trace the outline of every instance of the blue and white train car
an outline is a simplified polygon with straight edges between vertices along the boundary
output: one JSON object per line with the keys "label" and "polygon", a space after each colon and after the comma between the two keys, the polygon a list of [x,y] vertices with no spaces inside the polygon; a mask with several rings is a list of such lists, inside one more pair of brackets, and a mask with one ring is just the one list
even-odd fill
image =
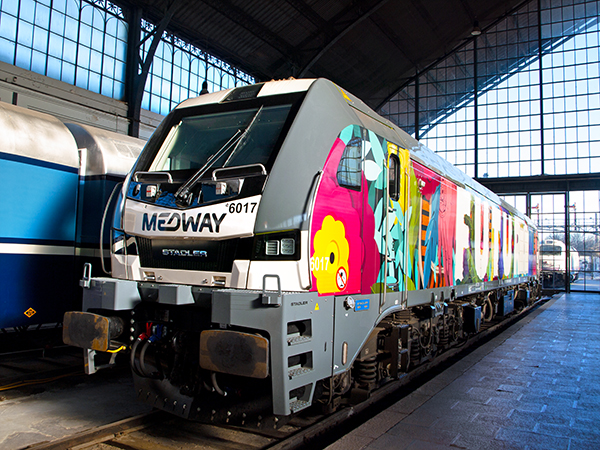
{"label": "blue and white train car", "polygon": [[79,308],[81,295],[77,280],[81,276],[83,263],[95,259],[99,261],[99,237],[103,207],[116,184],[123,180],[142,148],[144,141],[88,126],[63,123],[56,117],[0,102],[0,212],[0,329],[20,329],[28,326],[62,322],[63,311]]}

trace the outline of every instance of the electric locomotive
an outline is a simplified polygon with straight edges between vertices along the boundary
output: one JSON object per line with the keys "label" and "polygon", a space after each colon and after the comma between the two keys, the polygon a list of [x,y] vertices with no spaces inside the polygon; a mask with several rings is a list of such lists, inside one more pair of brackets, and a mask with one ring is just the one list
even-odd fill
{"label": "electric locomotive", "polygon": [[481,323],[527,305],[537,293],[537,233],[532,221],[375,112],[347,91],[322,78],[266,82],[222,91],[187,100],[174,109],[154,133],[124,184],[112,223],[112,278],[84,278],[84,311],[65,314],[64,341],[86,349],[90,368],[96,355],[130,344],[130,362],[139,399],[185,418],[243,424],[270,416],[275,422],[319,402],[326,410],[367,397],[372,390],[479,330]]}

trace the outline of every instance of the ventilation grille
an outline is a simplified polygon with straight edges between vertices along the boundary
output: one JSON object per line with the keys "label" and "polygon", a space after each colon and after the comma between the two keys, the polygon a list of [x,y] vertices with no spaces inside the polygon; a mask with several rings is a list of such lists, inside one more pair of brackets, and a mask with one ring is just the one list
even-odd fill
{"label": "ventilation grille", "polygon": [[183,243],[170,240],[152,239],[137,237],[141,266],[145,268],[152,268],[220,272],[231,272],[234,259],[249,259],[252,239],[235,239],[219,241],[206,241],[196,240]]}

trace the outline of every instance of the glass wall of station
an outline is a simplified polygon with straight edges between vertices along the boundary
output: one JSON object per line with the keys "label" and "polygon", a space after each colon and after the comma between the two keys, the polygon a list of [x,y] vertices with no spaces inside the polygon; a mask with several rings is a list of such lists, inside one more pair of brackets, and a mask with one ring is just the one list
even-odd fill
{"label": "glass wall of station", "polygon": [[[385,116],[472,177],[482,179],[558,175],[566,177],[600,173],[600,2],[589,0],[532,0],[485,29],[481,35],[472,37],[457,51],[420,72],[377,110]],[[550,283],[558,284],[560,278],[574,290],[600,291],[598,267],[599,244],[598,189],[592,191],[547,193],[517,192],[505,199],[529,215],[540,228],[540,243],[547,241],[566,248],[558,255],[543,254]],[[553,244],[545,248],[551,252]]]}
{"label": "glass wall of station", "polygon": [[570,268],[572,276],[571,290],[600,291],[600,191],[571,191],[569,195],[569,231],[570,258],[572,262]]}
{"label": "glass wall of station", "polygon": [[90,2],[74,0],[0,0],[0,60],[7,63],[101,94],[118,99],[123,99],[125,94],[125,70],[128,27],[121,8],[107,1]]}
{"label": "glass wall of station", "polygon": [[[0,0],[0,61],[74,85],[87,90],[119,100],[125,100],[125,88],[127,49],[129,26],[123,8],[107,0]],[[164,32],[152,63],[145,87],[142,108],[164,115],[180,102],[200,94],[203,81],[207,82],[209,92],[254,83],[253,77],[207,53],[174,35]],[[142,39],[152,32],[154,25],[142,18]],[[152,40],[148,38],[141,47],[140,58],[144,59]]]}
{"label": "glass wall of station", "polygon": [[547,289],[566,289],[568,283],[571,279],[572,267],[568,263],[574,262],[569,257],[570,253],[567,249],[566,233],[567,217],[565,213],[566,196],[563,192],[559,194],[536,194],[532,196],[532,206],[531,217],[538,228],[538,239],[540,251],[540,263],[542,274],[542,286]]}
{"label": "glass wall of station", "polygon": [[[254,78],[205,52],[172,34],[164,33],[155,54],[148,78],[146,82],[142,104],[143,108],[165,115],[179,103],[185,99],[198,96],[202,89],[203,81],[207,82],[209,92],[217,91],[243,85],[255,83]],[[142,40],[153,31],[154,25],[146,21],[142,20]],[[145,39],[142,49],[144,59],[151,44],[151,39]]]}
{"label": "glass wall of station", "polygon": [[568,288],[574,291],[600,291],[600,235],[599,231],[600,209],[600,191],[572,191],[565,193],[550,193],[532,194],[530,198],[531,206],[530,216],[538,227],[541,265],[544,286],[550,289],[561,289]]}

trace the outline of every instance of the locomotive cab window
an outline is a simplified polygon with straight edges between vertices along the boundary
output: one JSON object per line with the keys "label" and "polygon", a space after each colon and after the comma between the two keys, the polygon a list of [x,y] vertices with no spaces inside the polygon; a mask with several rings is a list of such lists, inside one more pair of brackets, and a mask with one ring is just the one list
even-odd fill
{"label": "locomotive cab window", "polygon": [[[258,164],[267,165],[283,128],[291,108],[289,104],[259,108],[185,117],[175,126],[170,131],[150,168],[150,171],[174,171],[197,170],[210,161],[210,169]],[[222,154],[217,156],[220,149]]]}
{"label": "locomotive cab window", "polygon": [[347,144],[342,155],[337,171],[337,180],[340,186],[348,188],[353,190],[360,191],[361,187],[362,173],[362,150],[363,140],[359,137],[354,137]]}
{"label": "locomotive cab window", "polygon": [[393,200],[398,202],[400,194],[399,160],[398,156],[394,154],[389,156],[388,179],[388,187],[389,197]]}

